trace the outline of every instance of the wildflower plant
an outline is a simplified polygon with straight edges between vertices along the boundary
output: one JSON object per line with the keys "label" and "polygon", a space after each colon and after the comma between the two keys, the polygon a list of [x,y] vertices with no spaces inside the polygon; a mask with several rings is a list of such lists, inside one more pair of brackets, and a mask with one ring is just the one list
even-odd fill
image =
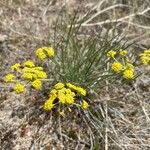
{"label": "wildflower plant", "polygon": [[[50,40],[49,47],[42,47],[35,50],[35,55],[38,59],[38,62],[33,62],[32,60],[28,60],[22,63],[17,63],[11,66],[11,72],[4,77],[5,82],[12,82],[14,91],[18,94],[22,93],[29,88],[32,88],[36,90],[48,90],[47,97],[46,99],[43,99],[43,110],[50,111],[56,108],[60,114],[64,116],[64,108],[71,112],[72,109],[89,110],[92,103],[92,101],[89,97],[91,90],[97,90],[100,86],[104,86],[105,81],[113,81],[119,78],[130,81],[134,80],[138,75],[135,68],[139,65],[138,61],[133,61],[129,54],[128,46],[124,40],[119,34],[115,34],[115,29],[110,31],[113,31],[112,37],[109,36],[109,30],[103,35],[103,28],[99,28],[98,33],[92,33],[88,31],[83,35],[81,37],[82,30],[81,26],[82,22],[77,22],[75,17],[69,22],[60,24],[56,24],[54,34]],[[150,50],[146,50],[138,56],[141,63],[146,65],[150,64]],[[48,81],[48,87],[42,86]],[[41,64],[40,66],[35,64]]]}
{"label": "wildflower plant", "polygon": [[[79,115],[88,128],[87,129],[90,134],[90,139],[100,137],[102,134],[100,130],[104,125],[104,113],[106,105],[100,107],[101,104],[96,104],[92,96],[92,92],[96,93],[101,88],[106,86],[106,83],[111,83],[115,81],[129,81],[125,83],[134,81],[139,75],[136,68],[142,65],[150,65],[150,48],[137,56],[129,50],[129,46],[120,34],[116,34],[115,29],[108,29],[104,34],[102,26],[96,31],[83,30],[81,24],[83,23],[77,21],[76,16],[70,21],[62,21],[55,25],[54,31],[54,35],[52,35],[48,44],[37,48],[35,52],[36,61],[31,60],[27,60],[23,62],[17,62],[10,67],[9,73],[5,75],[4,80],[7,84],[11,83],[12,88],[17,94],[21,94],[27,91],[37,91],[42,94],[42,106],[41,106],[45,113],[52,114],[49,112],[57,112],[58,116],[64,118],[67,116],[74,118]],[[112,36],[109,35],[110,30]]]}

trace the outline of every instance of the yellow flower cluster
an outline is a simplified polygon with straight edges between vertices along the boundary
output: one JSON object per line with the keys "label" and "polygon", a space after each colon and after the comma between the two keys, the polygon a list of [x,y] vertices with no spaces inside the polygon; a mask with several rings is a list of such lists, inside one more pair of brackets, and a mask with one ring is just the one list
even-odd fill
{"label": "yellow flower cluster", "polygon": [[[117,54],[118,53],[114,50],[110,50],[109,52],[108,50],[107,57],[109,57],[114,58]],[[127,51],[122,49],[120,49],[118,54],[124,56],[128,55],[127,54]]]}
{"label": "yellow flower cluster", "polygon": [[49,99],[45,101],[44,105],[44,109],[46,110],[50,110],[56,105],[55,102],[56,101],[58,101],[59,104],[64,105],[74,105],[79,106],[83,109],[87,109],[89,106],[88,102],[84,100],[83,99],[81,104],[79,104],[75,103],[77,102],[77,97],[76,97],[77,95],[81,97],[82,96],[86,96],[86,90],[80,87],[74,85],[70,83],[64,84],[60,82],[53,86],[55,87],[50,91],[49,95]]}
{"label": "yellow flower cluster", "polygon": [[18,94],[23,93],[25,89],[25,86],[23,84],[19,83],[17,83],[14,88],[14,91]]}
{"label": "yellow flower cluster", "polygon": [[115,57],[117,55],[116,51],[111,50],[107,53],[107,57],[111,57],[114,61],[111,65],[111,69],[116,73],[122,73],[123,77],[126,79],[134,79],[135,75],[134,71],[134,67],[132,63],[131,63],[129,59],[126,55],[127,55],[127,51],[125,50],[120,49],[118,55],[123,56],[124,60],[121,64]]}
{"label": "yellow flower cluster", "polygon": [[11,66],[12,71],[18,71],[20,69],[21,65],[18,63],[15,64]]}
{"label": "yellow flower cluster", "polygon": [[121,70],[122,72],[123,66],[121,63],[117,62],[113,62],[111,67],[114,72],[119,73]]}
{"label": "yellow flower cluster", "polygon": [[74,91],[75,91],[79,94],[83,96],[86,96],[86,90],[80,87],[74,85],[70,83],[65,84],[67,85],[67,87]]}
{"label": "yellow flower cluster", "polygon": [[116,55],[116,51],[112,50],[111,50],[107,53],[107,57],[112,57],[112,58]]}
{"label": "yellow flower cluster", "polygon": [[43,60],[47,58],[48,57],[53,57],[54,55],[54,49],[51,47],[44,47],[37,49],[36,52],[37,57],[41,60]]}
{"label": "yellow flower cluster", "polygon": [[130,69],[125,69],[123,73],[123,77],[127,79],[133,79],[134,77],[134,70]]}
{"label": "yellow flower cluster", "polygon": [[84,100],[83,101],[82,106],[80,106],[84,109],[87,109],[89,106],[88,102]]}
{"label": "yellow flower cluster", "polygon": [[26,67],[30,67],[31,68],[36,66],[34,64],[33,61],[29,60],[25,62],[22,64]]}
{"label": "yellow flower cluster", "polygon": [[127,55],[127,51],[122,49],[120,49],[119,52],[120,55],[125,56]]}
{"label": "yellow flower cluster", "polygon": [[47,76],[46,72],[44,72],[42,67],[35,66],[34,62],[30,60],[27,61],[25,61],[22,65],[18,63],[15,64],[11,66],[11,70],[14,72],[15,71],[17,71],[17,76],[16,78],[19,78],[16,80],[15,81],[15,75],[11,73],[6,75],[4,78],[4,81],[7,82],[17,82],[14,88],[13,88],[15,92],[19,94],[23,92],[25,87],[22,83],[18,83],[18,81],[19,79],[23,79],[25,83],[25,80],[27,80],[31,82],[31,85],[34,89],[39,90],[42,88],[42,84],[41,79],[43,79],[47,78]]}
{"label": "yellow flower cluster", "polygon": [[46,72],[44,72],[42,67],[34,67],[32,68],[26,67],[22,69],[22,73],[24,73],[22,75],[24,79],[28,80],[43,79],[47,78],[47,76]]}
{"label": "yellow flower cluster", "polygon": [[37,79],[32,82],[32,87],[33,87],[38,90],[42,88],[42,82],[39,80]]}
{"label": "yellow flower cluster", "polygon": [[147,65],[149,65],[150,63],[150,49],[146,50],[145,49],[144,53],[140,54],[139,57],[140,55],[140,59],[142,63],[142,64]]}
{"label": "yellow flower cluster", "polygon": [[12,74],[8,74],[4,77],[4,81],[7,82],[13,82],[14,81],[14,77],[16,77]]}

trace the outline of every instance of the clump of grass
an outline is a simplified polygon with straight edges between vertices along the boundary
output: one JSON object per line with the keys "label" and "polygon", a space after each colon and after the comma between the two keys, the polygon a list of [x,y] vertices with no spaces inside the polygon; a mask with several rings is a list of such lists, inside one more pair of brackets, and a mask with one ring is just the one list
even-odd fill
{"label": "clump of grass", "polygon": [[[49,62],[54,61],[55,66],[53,70],[53,74],[55,78],[57,81],[70,82],[80,85],[82,85],[85,87],[90,88],[102,82],[106,79],[111,78],[109,79],[113,79],[115,78],[115,74],[114,74],[109,70],[112,69],[108,66],[111,60],[107,57],[107,53],[111,50],[119,51],[121,49],[128,49],[126,48],[130,45],[125,45],[124,38],[120,38],[120,34],[115,35],[115,28],[112,30],[110,27],[104,35],[103,31],[103,27],[99,28],[99,32],[95,33],[92,33],[92,29],[89,34],[88,33],[80,34],[85,31],[83,29],[81,26],[82,25],[82,21],[78,22],[76,18],[72,18],[70,22],[64,22],[61,24],[56,25],[53,40],[49,44],[53,46],[57,53],[56,57],[52,60]],[[111,39],[109,35],[111,29],[111,31],[113,35]]]}

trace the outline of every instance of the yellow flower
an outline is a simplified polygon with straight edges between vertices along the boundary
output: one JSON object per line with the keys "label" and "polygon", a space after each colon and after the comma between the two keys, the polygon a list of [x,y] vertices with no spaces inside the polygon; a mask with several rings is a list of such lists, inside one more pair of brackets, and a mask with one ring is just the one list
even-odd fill
{"label": "yellow flower", "polygon": [[34,80],[31,85],[36,89],[38,90],[42,88],[42,82],[41,81],[37,79],[38,80]]}
{"label": "yellow flower", "polygon": [[47,78],[47,76],[46,72],[42,71],[37,71],[36,74],[38,77],[39,78],[43,79]]}
{"label": "yellow flower", "polygon": [[55,94],[51,94],[49,99],[52,101],[54,101],[57,97],[57,95]]}
{"label": "yellow flower", "polygon": [[84,99],[81,106],[83,110],[84,108],[84,110],[88,108],[89,106],[88,101],[87,103]]}
{"label": "yellow flower", "polygon": [[57,90],[54,89],[50,91],[49,95],[56,95],[57,94]]}
{"label": "yellow flower", "polygon": [[114,72],[118,73],[123,69],[123,65],[122,64],[118,62],[114,62],[114,64],[113,62],[111,67]]}
{"label": "yellow flower", "polygon": [[107,57],[112,57],[112,58],[116,55],[116,51],[112,50],[110,50],[109,52],[108,50]]}
{"label": "yellow flower", "polygon": [[54,87],[56,90],[61,89],[65,86],[64,85],[63,83],[57,83],[57,85],[56,83]]}
{"label": "yellow flower", "polygon": [[48,57],[50,57],[54,56],[54,49],[51,47],[47,47],[48,48],[45,48],[46,53],[47,52]]}
{"label": "yellow flower", "polygon": [[122,49],[120,49],[119,52],[119,54],[123,56],[127,55],[127,51]]}
{"label": "yellow flower", "polygon": [[134,68],[133,64],[129,63],[127,63],[125,67],[125,68],[130,70],[134,70]]}
{"label": "yellow flower", "polygon": [[27,61],[26,61],[22,64],[26,67],[30,67],[31,68],[36,66],[34,64],[33,61],[29,60]]}
{"label": "yellow flower", "polygon": [[23,73],[22,77],[27,80],[32,80],[37,78],[37,75],[36,75],[32,73]]}
{"label": "yellow flower", "polygon": [[124,78],[129,79],[134,79],[134,70],[130,69],[126,69],[125,71],[124,69],[123,76]]}
{"label": "yellow flower", "polygon": [[80,87],[77,87],[76,92],[80,94],[81,95],[86,96],[86,90]]}
{"label": "yellow flower", "polygon": [[14,77],[16,77],[12,74],[8,74],[4,77],[4,81],[7,82],[13,82],[14,81]]}
{"label": "yellow flower", "polygon": [[14,88],[15,92],[18,94],[23,93],[25,89],[24,85],[20,83],[17,83]]}
{"label": "yellow flower", "polygon": [[18,63],[15,64],[11,66],[12,71],[16,71],[19,70],[21,65]]}
{"label": "yellow flower", "polygon": [[58,98],[60,103],[65,104],[66,102],[66,96],[61,90],[59,91],[58,92]]}
{"label": "yellow flower", "polygon": [[44,60],[47,56],[50,57],[54,56],[54,49],[51,47],[43,47],[36,50],[36,55],[37,55],[39,59]]}
{"label": "yellow flower", "polygon": [[24,67],[23,70],[22,68],[23,73],[32,73],[33,69],[33,68]]}
{"label": "yellow flower", "polygon": [[74,97],[69,94],[66,94],[66,103],[69,104],[73,104],[74,102]]}
{"label": "yellow flower", "polygon": [[76,90],[78,88],[76,86],[70,83],[65,84],[68,85],[66,86],[72,90]]}
{"label": "yellow flower", "polygon": [[142,63],[145,65],[146,65],[150,64],[150,57],[146,56],[141,56],[140,58]]}
{"label": "yellow flower", "polygon": [[74,97],[75,95],[76,94],[69,89],[64,90],[66,91],[66,93]]}
{"label": "yellow flower", "polygon": [[31,68],[26,67],[22,70],[24,74],[25,73],[30,73],[34,74],[33,77],[35,78],[39,78],[43,79],[47,78],[47,76],[46,72],[42,71],[42,67],[38,67],[37,69],[37,67]]}
{"label": "yellow flower", "polygon": [[37,55],[39,59],[43,60],[46,59],[46,54],[44,53],[44,49],[42,48],[40,48],[36,50],[36,55]]}
{"label": "yellow flower", "polygon": [[44,110],[49,111],[54,107],[53,101],[50,99],[49,99],[45,101],[44,106],[43,105]]}
{"label": "yellow flower", "polygon": [[140,56],[140,61],[141,59],[142,64],[146,65],[150,64],[150,49],[146,50],[145,49],[144,53],[142,53],[138,56]]}
{"label": "yellow flower", "polygon": [[148,55],[150,55],[150,49],[146,50],[144,50],[144,53]]}
{"label": "yellow flower", "polygon": [[66,84],[69,89],[70,87],[70,89],[75,91],[79,94],[85,96],[86,94],[86,90],[80,87],[74,85],[70,83],[68,83]]}

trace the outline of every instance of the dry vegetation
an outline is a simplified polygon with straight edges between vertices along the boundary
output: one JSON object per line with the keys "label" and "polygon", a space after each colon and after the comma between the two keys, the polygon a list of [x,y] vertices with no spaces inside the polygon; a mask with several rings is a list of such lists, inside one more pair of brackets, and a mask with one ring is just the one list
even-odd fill
{"label": "dry vegetation", "polygon": [[[107,150],[111,149],[116,150],[124,149],[125,150],[146,150],[150,149],[150,78],[150,67],[144,67],[143,70],[144,74],[138,78],[134,84],[130,85],[109,85],[100,90],[99,93],[95,93],[95,107],[98,107],[99,114],[101,119],[96,122],[99,124],[99,137],[93,129],[88,126],[88,122],[84,121],[79,116],[73,117],[59,118],[54,114],[50,115],[46,113],[39,107],[42,103],[42,95],[35,93],[35,96],[29,94],[21,96],[17,95],[10,91],[10,88],[1,81],[0,82],[0,143],[1,149],[7,150],[8,149],[20,150],[31,149],[39,150],[64,149],[69,150],[74,149],[78,150],[85,149],[91,149],[98,150],[102,149]],[[136,49],[137,53],[147,48],[150,48],[150,4],[149,0],[63,0],[0,0],[0,7],[0,80],[6,74],[10,65],[19,60],[23,60],[27,58],[33,57],[34,50],[39,47],[44,45],[48,45],[50,36],[53,32],[53,25],[58,15],[67,14],[71,15],[77,10],[79,15],[79,20],[85,16],[90,11],[89,15],[82,24],[83,29],[87,30],[92,28],[94,32],[99,32],[98,27],[104,26],[104,32],[109,28],[117,27],[116,32],[121,34],[120,37],[125,36],[129,43],[132,42],[137,42],[130,47]]]}

